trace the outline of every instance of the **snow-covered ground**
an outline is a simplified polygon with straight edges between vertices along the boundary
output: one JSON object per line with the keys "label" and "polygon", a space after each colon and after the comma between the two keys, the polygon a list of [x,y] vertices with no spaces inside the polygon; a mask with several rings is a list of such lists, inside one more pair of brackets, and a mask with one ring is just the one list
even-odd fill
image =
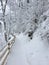
{"label": "snow-covered ground", "polygon": [[48,43],[44,43],[41,39],[40,36],[38,36],[35,32],[33,39],[31,40],[28,39],[28,37],[22,34],[21,34],[17,36],[16,35],[16,40],[14,45],[11,50],[11,53],[10,54],[6,65],[49,65],[49,47]]}

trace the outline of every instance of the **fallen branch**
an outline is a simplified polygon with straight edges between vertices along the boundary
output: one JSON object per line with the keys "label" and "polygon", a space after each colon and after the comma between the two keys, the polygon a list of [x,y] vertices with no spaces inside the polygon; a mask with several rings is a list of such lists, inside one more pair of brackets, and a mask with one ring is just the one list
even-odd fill
{"label": "fallen branch", "polygon": [[0,65],[5,65],[6,63],[7,58],[10,52],[11,48],[13,45],[15,41],[15,37],[16,39],[15,35],[11,35],[14,36],[8,41],[6,46],[3,46],[5,47],[1,50],[0,51]]}

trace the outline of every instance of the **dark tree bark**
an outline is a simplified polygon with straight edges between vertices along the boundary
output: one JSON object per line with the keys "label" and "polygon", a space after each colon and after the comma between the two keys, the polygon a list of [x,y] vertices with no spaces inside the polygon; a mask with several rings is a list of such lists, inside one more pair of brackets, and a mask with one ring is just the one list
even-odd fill
{"label": "dark tree bark", "polygon": [[27,3],[29,3],[29,0],[27,0]]}

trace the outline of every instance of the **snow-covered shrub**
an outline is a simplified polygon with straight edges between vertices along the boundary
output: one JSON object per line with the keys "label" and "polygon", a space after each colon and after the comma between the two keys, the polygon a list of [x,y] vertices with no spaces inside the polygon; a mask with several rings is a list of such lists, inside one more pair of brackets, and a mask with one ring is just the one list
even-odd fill
{"label": "snow-covered shrub", "polygon": [[[45,15],[46,16],[46,19],[44,20],[44,17],[42,17],[42,19],[40,21],[42,20],[41,24],[39,22],[40,26],[39,26],[40,29],[39,29],[40,35],[42,39],[46,40],[47,41],[49,40],[49,17],[47,17],[47,15]],[[44,15],[43,15],[44,16]]]}
{"label": "snow-covered shrub", "polygon": [[47,15],[41,15],[39,19],[39,24],[43,22],[47,19]]}
{"label": "snow-covered shrub", "polygon": [[48,10],[49,6],[48,3],[49,5],[48,0],[34,0],[33,3],[34,12],[37,17],[41,16],[44,12]]}

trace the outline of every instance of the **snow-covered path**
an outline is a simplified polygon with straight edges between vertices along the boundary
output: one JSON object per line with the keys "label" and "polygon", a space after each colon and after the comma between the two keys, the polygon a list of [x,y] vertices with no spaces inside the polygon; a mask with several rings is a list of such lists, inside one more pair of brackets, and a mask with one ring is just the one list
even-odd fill
{"label": "snow-covered path", "polygon": [[9,59],[7,65],[28,65],[28,64],[26,60],[25,51],[24,46],[23,42],[24,44],[24,40],[22,38],[18,38],[17,36],[16,41],[16,42],[13,47],[11,51],[12,51],[10,54]]}
{"label": "snow-covered path", "polygon": [[17,36],[16,41],[16,42],[13,47],[10,54],[6,65],[49,65],[49,45],[45,43],[43,43],[41,39],[39,39],[41,38],[36,36],[36,34],[32,41],[28,41],[27,37],[25,35],[24,37],[22,33],[21,35]]}

